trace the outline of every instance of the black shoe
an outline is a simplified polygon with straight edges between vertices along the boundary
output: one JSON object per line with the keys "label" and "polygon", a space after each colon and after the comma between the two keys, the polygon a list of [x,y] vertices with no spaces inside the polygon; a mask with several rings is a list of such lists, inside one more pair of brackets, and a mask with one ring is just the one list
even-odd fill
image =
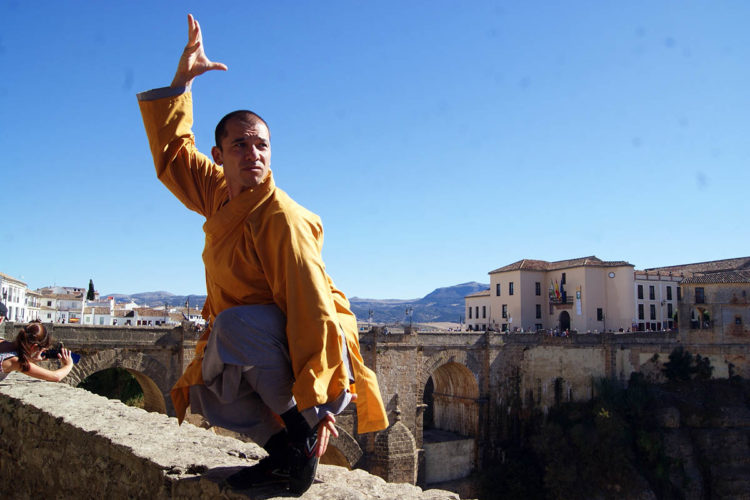
{"label": "black shoe", "polygon": [[315,478],[316,471],[319,460],[315,453],[318,441],[317,426],[312,430],[309,436],[301,441],[292,441],[289,446],[289,453],[288,457],[289,469],[289,490],[295,494],[300,495],[309,489]]}
{"label": "black shoe", "polygon": [[269,456],[264,458],[253,466],[244,468],[240,471],[229,476],[224,482],[232,488],[238,490],[242,490],[250,488],[280,484],[287,484],[289,481],[289,469],[279,465],[278,461]]}

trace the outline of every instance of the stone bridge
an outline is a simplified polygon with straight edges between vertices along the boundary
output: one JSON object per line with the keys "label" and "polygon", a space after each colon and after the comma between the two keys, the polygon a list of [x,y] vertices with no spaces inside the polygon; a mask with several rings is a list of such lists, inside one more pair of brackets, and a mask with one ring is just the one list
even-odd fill
{"label": "stone bridge", "polygon": [[[682,337],[677,333],[578,334],[565,338],[534,334],[503,334],[492,332],[454,332],[418,333],[407,328],[404,333],[386,334],[378,327],[361,335],[362,354],[367,365],[376,372],[391,424],[385,432],[363,435],[356,434],[356,414],[349,409],[336,419],[341,436],[333,441],[323,463],[365,469],[389,481],[428,485],[464,478],[501,449],[499,443],[513,432],[514,418],[533,408],[545,410],[558,402],[589,399],[595,392],[595,380],[604,376],[626,381],[635,370],[650,376],[658,376],[661,364],[678,344],[711,360],[715,377],[727,377],[731,366],[737,375],[750,376],[750,343],[719,344],[706,337]],[[194,354],[195,333],[187,329],[61,325],[51,325],[53,335],[83,357],[66,381],[73,387],[93,373],[113,367],[125,368],[139,381],[144,393],[145,409],[174,416],[168,392]],[[12,324],[5,324],[5,339],[14,334]]]}
{"label": "stone bridge", "polygon": [[[81,355],[81,359],[64,382],[75,387],[90,375],[111,368],[123,368],[133,375],[143,389],[144,397],[144,409],[173,416],[174,412],[169,395],[169,391],[181,374],[183,369],[192,358],[196,342],[196,333],[191,329],[160,327],[89,326],[64,324],[46,324],[55,341],[61,341],[68,348]],[[12,323],[5,322],[0,328],[4,338],[12,340],[17,330]]]}

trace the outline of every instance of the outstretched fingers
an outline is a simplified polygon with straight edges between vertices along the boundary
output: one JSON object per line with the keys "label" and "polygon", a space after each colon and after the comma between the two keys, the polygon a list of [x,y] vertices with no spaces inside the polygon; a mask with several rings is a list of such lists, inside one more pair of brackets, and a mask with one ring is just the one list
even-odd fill
{"label": "outstretched fingers", "polygon": [[188,42],[180,58],[175,76],[172,83],[172,87],[179,86],[185,86],[190,84],[194,78],[208,71],[215,70],[227,70],[227,66],[222,63],[213,62],[206,57],[202,39],[202,35],[199,23],[191,14],[188,14]]}
{"label": "outstretched fingers", "polygon": [[331,435],[338,438],[339,434],[335,425],[335,417],[329,413],[319,424],[318,433],[318,441],[315,453],[318,458],[322,457],[325,453],[327,449]]}

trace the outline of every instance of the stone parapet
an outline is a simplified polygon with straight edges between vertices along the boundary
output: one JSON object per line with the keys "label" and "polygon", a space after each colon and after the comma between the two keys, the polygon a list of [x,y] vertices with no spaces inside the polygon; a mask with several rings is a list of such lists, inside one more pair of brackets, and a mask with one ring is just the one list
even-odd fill
{"label": "stone parapet", "polygon": [[[0,482],[8,487],[5,496],[15,498],[37,498],[48,495],[59,498],[146,498],[150,499],[195,498],[284,498],[289,496],[285,491],[266,488],[262,491],[234,492],[221,485],[223,479],[243,466],[251,465],[265,454],[260,447],[187,424],[177,425],[176,419],[128,406],[67,385],[40,381],[13,372],[0,383]],[[307,499],[345,498],[360,499],[390,498],[417,499],[458,499],[458,495],[440,490],[424,490],[408,484],[392,484],[360,470],[350,471],[340,467],[320,465],[317,481],[303,497]]]}

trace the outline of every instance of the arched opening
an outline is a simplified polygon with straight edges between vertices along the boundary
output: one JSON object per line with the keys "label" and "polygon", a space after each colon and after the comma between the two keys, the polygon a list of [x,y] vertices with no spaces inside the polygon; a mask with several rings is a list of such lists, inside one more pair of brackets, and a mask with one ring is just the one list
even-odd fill
{"label": "arched opening", "polygon": [[423,429],[425,430],[434,428],[434,383],[431,376],[428,380],[423,393],[423,403],[426,405],[423,413]]}
{"label": "arched opening", "polygon": [[562,311],[559,316],[560,328],[561,331],[569,330],[570,328],[570,316],[568,312],[566,311]]}
{"label": "arched opening", "polygon": [[82,388],[99,395],[112,399],[117,399],[130,406],[138,407],[152,412],[167,413],[164,397],[155,382],[145,375],[132,369],[116,367],[111,367],[91,374],[76,386]]}
{"label": "arched opening", "polygon": [[455,362],[450,362],[441,366],[433,372],[431,379],[433,384],[432,397],[432,402],[425,401],[428,411],[432,410],[433,428],[452,432],[462,436],[473,436],[477,435],[478,414],[477,410],[478,386],[476,379],[468,368]]}
{"label": "arched opening", "polygon": [[423,416],[423,447],[425,451],[424,479],[426,484],[449,481],[466,477],[476,468],[476,462],[479,408],[478,404],[479,392],[477,380],[471,371],[464,365],[454,362],[448,362],[435,369],[425,385],[423,393],[423,402],[426,406]]}

